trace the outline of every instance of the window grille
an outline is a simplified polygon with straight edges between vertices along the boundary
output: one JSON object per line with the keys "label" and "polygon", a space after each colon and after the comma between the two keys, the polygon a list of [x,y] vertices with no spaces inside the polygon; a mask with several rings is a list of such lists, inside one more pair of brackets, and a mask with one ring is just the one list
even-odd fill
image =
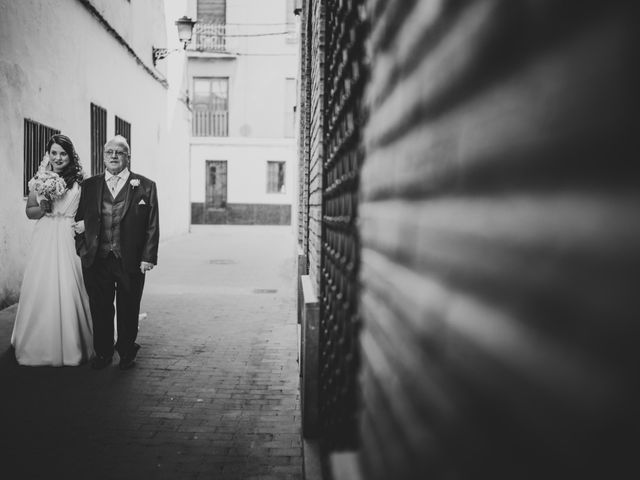
{"label": "window grille", "polygon": [[226,0],[197,0],[197,22],[194,29],[194,40],[190,48],[200,51],[223,52],[227,51],[226,40]]}
{"label": "window grille", "polygon": [[279,161],[267,161],[267,193],[285,193],[285,162]]}
{"label": "window grille", "polygon": [[103,152],[104,147],[107,140],[107,113],[106,109],[92,103],[91,106],[91,171],[92,175],[100,174],[104,171]]}
{"label": "window grille", "polygon": [[25,197],[29,195],[28,182],[34,176],[45,153],[46,144],[52,135],[61,133],[60,131],[29,119],[24,118],[24,158],[23,193]]}
{"label": "window grille", "polygon": [[360,357],[359,342],[360,314],[359,310],[358,281],[361,248],[357,223],[360,169],[364,159],[364,149],[361,127],[366,123],[366,115],[362,106],[368,69],[366,47],[368,31],[365,0],[346,2],[339,0],[327,0],[325,5],[326,19],[325,85],[323,110],[326,132],[323,141],[323,177],[321,281],[319,342],[320,346],[320,414],[327,443],[333,449],[355,449],[358,441],[357,416],[358,394],[357,380]]}
{"label": "window grille", "polygon": [[132,146],[131,139],[131,124],[128,122],[117,116],[115,116],[115,135],[122,135],[127,141],[129,145],[130,151]]}

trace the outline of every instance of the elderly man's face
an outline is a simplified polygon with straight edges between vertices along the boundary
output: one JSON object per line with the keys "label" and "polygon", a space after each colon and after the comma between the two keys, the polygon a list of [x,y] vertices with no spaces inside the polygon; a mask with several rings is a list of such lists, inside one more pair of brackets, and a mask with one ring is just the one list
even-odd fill
{"label": "elderly man's face", "polygon": [[107,171],[112,174],[115,175],[121,172],[124,168],[128,166],[129,160],[129,153],[126,144],[117,140],[111,140],[106,145],[104,149],[104,164]]}

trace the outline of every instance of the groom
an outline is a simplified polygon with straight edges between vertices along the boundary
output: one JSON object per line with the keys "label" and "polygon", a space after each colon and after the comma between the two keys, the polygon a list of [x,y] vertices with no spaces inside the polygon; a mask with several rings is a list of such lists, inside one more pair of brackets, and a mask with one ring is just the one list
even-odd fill
{"label": "groom", "polygon": [[[120,359],[119,367],[126,370],[134,365],[139,345],[135,342],[138,330],[138,319],[146,272],[152,269],[157,262],[159,231],[158,204],[156,186],[154,182],[129,170],[130,152],[129,145],[124,137],[117,135],[106,143],[104,150],[105,173],[93,176],[83,182],[80,201],[76,216],[80,232],[76,237],[76,250],[82,261],[84,281],[89,296],[93,325],[95,357],[92,362],[92,369],[102,369],[111,363],[114,351],[118,351]],[[114,347],[114,296],[116,300],[118,341]]]}

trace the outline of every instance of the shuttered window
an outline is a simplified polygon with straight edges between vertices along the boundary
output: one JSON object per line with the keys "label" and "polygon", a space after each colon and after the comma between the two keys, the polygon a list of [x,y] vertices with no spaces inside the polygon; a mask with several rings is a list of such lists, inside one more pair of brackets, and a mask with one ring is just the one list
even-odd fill
{"label": "shuttered window", "polygon": [[226,23],[226,0],[198,0],[197,5],[197,17],[198,21],[201,21],[213,23]]}
{"label": "shuttered window", "polygon": [[24,158],[23,193],[25,197],[28,196],[28,182],[34,176],[45,153],[46,144],[52,135],[61,133],[60,131],[29,119],[24,118]]}
{"label": "shuttered window", "polygon": [[94,175],[104,172],[103,151],[107,138],[107,113],[106,109],[92,103],[91,106],[91,174]]}

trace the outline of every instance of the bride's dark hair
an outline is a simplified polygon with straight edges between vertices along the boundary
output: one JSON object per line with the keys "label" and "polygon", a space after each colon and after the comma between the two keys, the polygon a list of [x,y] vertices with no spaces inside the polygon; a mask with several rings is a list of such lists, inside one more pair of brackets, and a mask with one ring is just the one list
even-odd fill
{"label": "bride's dark hair", "polygon": [[80,186],[84,178],[81,166],[80,167],[79,157],[76,152],[73,144],[70,138],[62,134],[54,134],[49,140],[46,146],[47,155],[50,151],[51,147],[54,143],[60,145],[70,158],[70,161],[60,174],[61,177],[65,180],[66,186],[69,190],[76,181]]}

